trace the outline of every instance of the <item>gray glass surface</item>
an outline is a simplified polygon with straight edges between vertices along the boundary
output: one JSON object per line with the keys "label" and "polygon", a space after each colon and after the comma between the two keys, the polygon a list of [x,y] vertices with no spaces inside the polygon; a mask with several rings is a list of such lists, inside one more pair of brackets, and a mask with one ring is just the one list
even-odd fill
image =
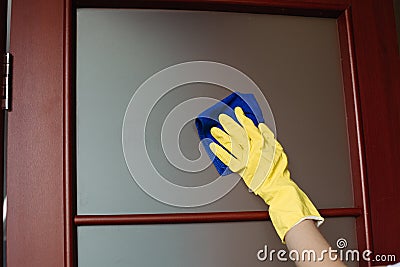
{"label": "gray glass surface", "polygon": [[[217,201],[205,206],[193,208],[182,208],[166,205],[154,199],[141,190],[132,177],[125,162],[122,145],[122,128],[125,111],[132,97],[140,85],[155,73],[175,64],[194,60],[213,61],[229,65],[243,72],[256,83],[269,103],[275,118],[277,136],[287,151],[292,178],[306,191],[318,208],[351,207],[353,203],[340,60],[336,20],[332,19],[237,13],[182,11],[89,9],[79,9],[77,17],[77,214],[102,214],[266,210],[264,202],[249,192],[242,181],[229,193]],[[220,86],[198,83],[177,87],[157,102],[148,119],[146,127],[146,148],[154,166],[168,181],[184,186],[201,186],[219,177],[213,165],[199,173],[181,171],[170,164],[162,152],[161,127],[168,113],[181,102],[198,97],[211,97],[219,100],[231,92]],[[193,120],[183,127],[179,137],[179,145],[182,152],[189,160],[199,157],[198,139]],[[136,112],[141,113],[143,109],[139,104]],[[244,88],[229,88],[236,90],[247,90]],[[136,157],[147,157],[139,153]]]}
{"label": "gray glass surface", "polygon": [[[219,266],[223,267],[262,266],[295,266],[292,262],[280,262],[275,254],[271,260],[260,261],[257,257],[257,251],[264,249],[270,256],[271,250],[287,249],[281,243],[270,222],[242,222],[240,223],[196,224],[170,225],[154,225],[122,226],[78,227],[78,266],[92,267],[111,266],[119,267],[126,266],[140,266],[144,267],[165,266],[188,267]],[[321,226],[321,230],[333,249],[337,249],[336,243],[339,238],[346,238],[347,246],[343,251],[357,248],[355,233],[355,220],[351,218],[330,218]],[[348,261],[346,266],[359,266],[356,262]],[[261,260],[264,254],[260,254]]]}

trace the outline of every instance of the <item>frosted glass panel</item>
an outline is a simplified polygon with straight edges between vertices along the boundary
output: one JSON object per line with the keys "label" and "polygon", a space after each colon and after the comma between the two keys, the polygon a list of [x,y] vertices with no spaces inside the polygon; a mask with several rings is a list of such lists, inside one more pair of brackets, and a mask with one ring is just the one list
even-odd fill
{"label": "frosted glass panel", "polygon": [[[220,62],[242,71],[256,83],[269,103],[275,118],[278,138],[288,153],[292,177],[309,195],[319,208],[348,207],[353,205],[341,72],[336,19],[237,13],[186,11],[87,9],[79,9],[77,16],[77,202],[78,214],[102,214],[266,210],[264,202],[249,192],[241,181],[227,195],[209,205],[193,208],[183,208],[166,205],[146,195],[132,178],[125,162],[121,140],[124,115],[130,100],[139,86],[155,73],[175,64],[196,60]],[[148,155],[137,154],[137,158],[150,157],[155,169],[168,181],[183,186],[201,186],[219,178],[215,169],[212,165],[198,173],[186,172],[174,167],[162,152],[161,129],[169,113],[180,104],[193,98],[204,97],[220,99],[231,93],[228,89],[217,85],[199,83],[179,86],[156,101],[145,128],[148,137],[145,141]],[[183,126],[179,139],[179,144],[182,154],[189,159],[196,159],[199,155],[197,134],[192,120]],[[135,107],[139,115],[144,108],[140,103]],[[235,90],[245,90],[245,88],[229,88]],[[152,97],[150,90],[148,98]]]}
{"label": "frosted glass panel", "polygon": [[[111,266],[117,267],[130,266],[152,267],[157,266],[197,267],[210,266],[232,267],[253,266],[295,266],[290,262],[279,262],[277,258],[273,258],[273,261],[259,261],[256,253],[267,245],[267,251],[285,249],[279,240],[270,222],[243,222],[241,223],[195,224],[171,225],[120,226],[82,227],[78,227],[78,266],[92,267]],[[333,249],[337,249],[336,242],[339,238],[345,238],[348,244],[347,249],[357,249],[357,244],[355,236],[355,221],[351,218],[333,218],[327,220],[321,228],[324,235],[328,240]],[[357,266],[356,262],[348,262],[346,266]]]}

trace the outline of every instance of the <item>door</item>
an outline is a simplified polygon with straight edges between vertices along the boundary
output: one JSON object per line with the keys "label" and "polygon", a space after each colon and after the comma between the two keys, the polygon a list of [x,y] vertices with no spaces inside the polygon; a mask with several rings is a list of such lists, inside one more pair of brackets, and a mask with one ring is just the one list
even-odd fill
{"label": "door", "polygon": [[[339,232],[347,239],[349,247],[357,247],[354,217],[344,216],[340,213],[352,211],[356,217],[362,212],[354,206],[351,175],[337,23],[336,19],[205,11],[113,9],[79,8],[77,13],[76,78],[76,127],[76,213],[78,260],[80,266],[121,266],[134,263],[141,266],[156,266],[162,264],[169,266],[255,266],[262,263],[253,255],[266,245],[275,249],[284,248],[273,231],[271,222],[255,222],[248,218],[234,219],[250,212],[266,216],[266,207],[262,200],[249,192],[237,175],[219,176],[206,153],[199,153],[199,140],[194,122],[196,117],[206,108],[235,91],[253,94],[260,105],[266,122],[285,145],[291,164],[291,174],[323,212],[337,212],[335,218],[329,218],[322,229],[331,242],[337,242]],[[194,219],[171,225],[171,217],[181,220],[189,215]],[[158,217],[158,224],[145,220],[146,216]],[[129,226],[120,226],[120,216],[125,217]],[[205,215],[211,217],[207,225],[200,221]],[[225,221],[215,221],[219,214],[225,214]],[[321,150],[330,152],[321,157]]]}
{"label": "door", "polygon": [[[236,237],[255,246],[249,253],[265,241],[260,239],[255,244],[256,233],[265,232],[265,236],[273,236],[272,231],[266,230],[268,217],[260,201],[250,199],[243,186],[238,186],[231,193],[207,207],[181,211],[155,202],[134,206],[148,196],[138,190],[132,194],[134,183],[132,178],[122,180],[128,184],[113,188],[116,183],[104,184],[104,179],[91,181],[84,177],[100,177],[104,172],[104,163],[95,161],[92,166],[86,160],[96,155],[84,153],[93,153],[100,143],[113,148],[118,146],[107,143],[112,135],[101,135],[111,127],[97,129],[92,124],[116,121],[106,106],[114,100],[107,95],[107,87],[100,88],[112,79],[101,80],[90,75],[130,75],[112,67],[130,59],[124,53],[124,43],[107,47],[107,42],[116,42],[132,34],[132,26],[129,31],[118,30],[136,19],[150,20],[143,24],[155,30],[173,18],[184,33],[185,20],[180,17],[189,14],[192,23],[197,16],[212,16],[219,23],[221,16],[227,16],[223,21],[232,20],[223,31],[229,41],[229,26],[236,22],[241,28],[247,20],[252,30],[266,18],[269,24],[292,23],[269,21],[280,17],[269,15],[278,13],[285,16],[281,19],[295,19],[298,26],[304,23],[314,24],[316,19],[327,23],[317,24],[322,32],[315,35],[317,37],[328,33],[319,41],[327,41],[327,45],[336,42],[332,49],[321,54],[331,56],[325,65],[336,66],[334,71],[326,71],[331,75],[328,85],[337,84],[330,99],[339,100],[331,112],[337,116],[337,123],[343,127],[335,127],[343,149],[336,155],[349,165],[340,175],[345,184],[340,194],[351,197],[335,207],[325,196],[339,191],[327,191],[316,201],[323,203],[327,201],[321,212],[325,217],[341,217],[328,219],[332,225],[348,225],[349,228],[357,227],[349,241],[360,249],[377,249],[375,252],[391,252],[396,241],[381,243],[381,234],[385,234],[378,226],[383,217],[379,214],[382,203],[382,185],[374,173],[382,169],[388,172],[386,177],[394,177],[398,171],[388,163],[394,161],[399,150],[388,149],[398,125],[389,129],[385,123],[393,124],[395,112],[383,108],[390,105],[395,110],[398,78],[393,74],[399,70],[397,57],[367,56],[363,52],[374,46],[388,48],[392,56],[396,54],[394,28],[389,27],[386,33],[379,32],[389,44],[374,43],[377,33],[368,32],[370,43],[361,42],[366,31],[361,14],[372,12],[372,4],[353,2],[351,11],[348,2],[323,3],[323,1],[300,2],[286,5],[266,1],[255,3],[206,3],[163,2],[148,4],[133,1],[131,3],[109,3],[82,1],[75,4],[52,1],[45,6],[32,2],[32,9],[14,0],[12,45],[15,54],[25,55],[14,71],[23,73],[24,80],[16,80],[16,89],[28,87],[23,81],[30,81],[28,94],[23,90],[16,90],[14,101],[20,105],[10,116],[9,156],[9,195],[8,261],[10,266],[59,266],[65,264],[67,267],[77,263],[85,266],[97,265],[106,262],[112,247],[135,247],[136,253],[141,253],[140,243],[135,245],[135,238],[171,241],[178,249],[169,248],[171,253],[200,250],[211,243],[215,235],[227,238],[228,242],[234,242],[232,233],[241,233]],[[373,138],[378,133],[370,130],[381,124],[388,141],[379,147],[388,157],[389,162],[374,157],[377,147]],[[193,244],[201,235],[204,239],[202,246],[187,251],[174,238],[180,233]],[[135,81],[142,80],[163,69],[159,66],[139,66],[137,72],[146,72]],[[111,94],[123,101],[110,106],[122,106],[122,114],[133,92]],[[383,88],[373,101],[369,89],[377,79]],[[257,77],[260,66],[250,67],[255,59],[241,68]],[[138,11],[137,8],[166,8],[192,11]],[[372,60],[390,64],[385,73],[374,64],[366,64]],[[108,48],[115,48],[111,57],[96,66],[95,61],[108,58],[102,57]],[[375,10],[377,13],[392,9],[388,3],[382,2]],[[100,198],[97,200],[92,195],[100,195],[115,190],[109,197],[115,201]],[[34,10],[47,13],[36,22],[37,16],[27,16]],[[33,72],[39,65],[49,68],[40,76]],[[83,9],[101,7],[101,8],[123,7],[125,10],[102,10]],[[123,195],[125,188],[133,197],[125,204]],[[289,130],[293,122],[290,119],[279,119]],[[129,249],[124,255],[112,254],[119,259],[129,259]],[[207,88],[187,89],[185,92],[206,92]],[[183,61],[174,59],[164,64],[164,68]],[[85,72],[100,66],[107,68],[96,73]],[[196,58],[224,62],[216,56]],[[365,73],[373,70],[377,77],[372,81]],[[292,143],[292,148],[297,144],[289,135],[281,137]],[[282,66],[284,74],[296,61]],[[248,228],[254,231],[248,236],[241,229]],[[380,111],[379,119],[375,113],[370,112],[371,107]],[[386,22],[380,16],[374,18],[385,26]],[[30,38],[37,38],[47,44],[32,42]],[[391,223],[397,219],[394,205]],[[88,87],[101,90],[96,92],[85,91]],[[147,45],[156,44],[159,39],[148,41]],[[278,88],[283,83],[281,78],[274,85]],[[94,243],[105,245],[92,250]],[[239,62],[230,62],[230,66],[241,66]],[[196,259],[198,255],[189,255],[187,260]],[[232,47],[233,58],[240,58]],[[382,111],[387,112],[386,120],[382,120]],[[87,83],[97,81],[100,84],[87,86]],[[160,18],[160,24],[148,22]],[[262,14],[240,14],[236,12],[262,13]],[[288,17],[287,15],[301,15],[306,17]],[[316,192],[324,192],[321,184]],[[397,197],[389,192],[389,200]],[[222,247],[226,243],[218,243],[215,248]],[[238,248],[226,246],[225,251]],[[32,28],[23,27],[29,21]],[[162,253],[153,259],[163,259]],[[386,17],[388,25],[393,17]],[[224,55],[216,48],[216,55]],[[279,109],[279,100],[273,110]],[[108,38],[111,33],[119,37]],[[172,97],[175,101],[182,93]],[[182,47],[180,55],[188,48]],[[298,153],[298,163],[303,157]],[[229,13],[213,13],[215,10]],[[168,52],[168,46],[160,48]],[[281,118],[285,112],[277,112]],[[90,118],[90,114],[102,115]],[[251,32],[244,27],[243,33]],[[38,60],[31,61],[33,54]],[[299,34],[304,37],[306,29]],[[198,18],[199,25],[205,22]],[[93,147],[86,147],[93,141]],[[289,34],[292,37],[299,32]]]}

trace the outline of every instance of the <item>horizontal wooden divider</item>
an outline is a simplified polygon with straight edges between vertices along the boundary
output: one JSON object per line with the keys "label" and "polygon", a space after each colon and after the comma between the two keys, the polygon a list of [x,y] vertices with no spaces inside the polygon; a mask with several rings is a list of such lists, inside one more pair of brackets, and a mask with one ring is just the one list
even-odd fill
{"label": "horizontal wooden divider", "polygon": [[[175,213],[153,214],[135,214],[113,215],[79,215],[75,216],[74,221],[75,225],[79,226],[98,225],[126,225],[149,224],[169,224],[192,223],[232,222],[249,221],[262,221],[269,220],[269,215],[267,211],[246,211],[244,212],[220,212],[198,213]],[[362,208],[336,208],[334,209],[323,209],[319,210],[323,217],[357,217],[362,215]]]}

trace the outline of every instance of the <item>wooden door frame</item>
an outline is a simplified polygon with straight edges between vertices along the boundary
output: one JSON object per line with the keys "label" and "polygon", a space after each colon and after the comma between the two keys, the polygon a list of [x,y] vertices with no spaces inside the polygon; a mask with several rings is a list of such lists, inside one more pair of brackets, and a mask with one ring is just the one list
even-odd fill
{"label": "wooden door frame", "polygon": [[[73,266],[75,258],[74,241],[75,234],[74,197],[73,127],[71,123],[74,115],[73,102],[74,61],[73,56],[74,2],[70,0],[13,0],[11,38],[11,51],[14,55],[14,108],[9,118],[7,189],[9,203],[7,256],[9,266]],[[346,109],[354,110],[354,116],[348,116],[349,134],[357,139],[351,145],[352,170],[358,168],[359,178],[354,186],[363,189],[355,192],[356,207],[362,207],[362,216],[357,216],[358,224],[365,224],[366,234],[365,241],[375,253],[400,255],[400,240],[392,238],[400,222],[400,197],[397,193],[400,189],[400,170],[396,165],[400,155],[400,143],[396,140],[400,134],[400,77],[400,67],[392,0],[297,0],[288,1],[266,0],[205,0],[201,1],[155,0],[148,1],[118,0],[110,1],[78,0],[79,6],[117,5],[121,7],[186,9],[306,15],[333,17],[344,20],[346,27],[338,30],[349,34],[341,35],[341,43],[350,46],[343,65],[345,86],[353,88],[346,97],[354,100],[346,103]]]}
{"label": "wooden door frame", "polygon": [[[7,0],[0,0],[0,56],[2,56],[1,65],[2,63],[1,70],[4,74],[4,60],[3,56],[4,56],[6,52],[7,28],[7,7],[8,5]],[[4,141],[3,143],[5,131],[5,121],[6,111],[2,109],[0,111],[0,172],[0,195],[2,196],[0,199],[3,200],[4,182],[4,167],[5,169],[4,162]],[[0,258],[0,266],[3,266],[3,220],[0,227],[0,238],[1,236],[0,249],[1,253]],[[3,214],[3,203],[1,201],[0,214]],[[2,97],[3,96],[4,92],[2,92]]]}

